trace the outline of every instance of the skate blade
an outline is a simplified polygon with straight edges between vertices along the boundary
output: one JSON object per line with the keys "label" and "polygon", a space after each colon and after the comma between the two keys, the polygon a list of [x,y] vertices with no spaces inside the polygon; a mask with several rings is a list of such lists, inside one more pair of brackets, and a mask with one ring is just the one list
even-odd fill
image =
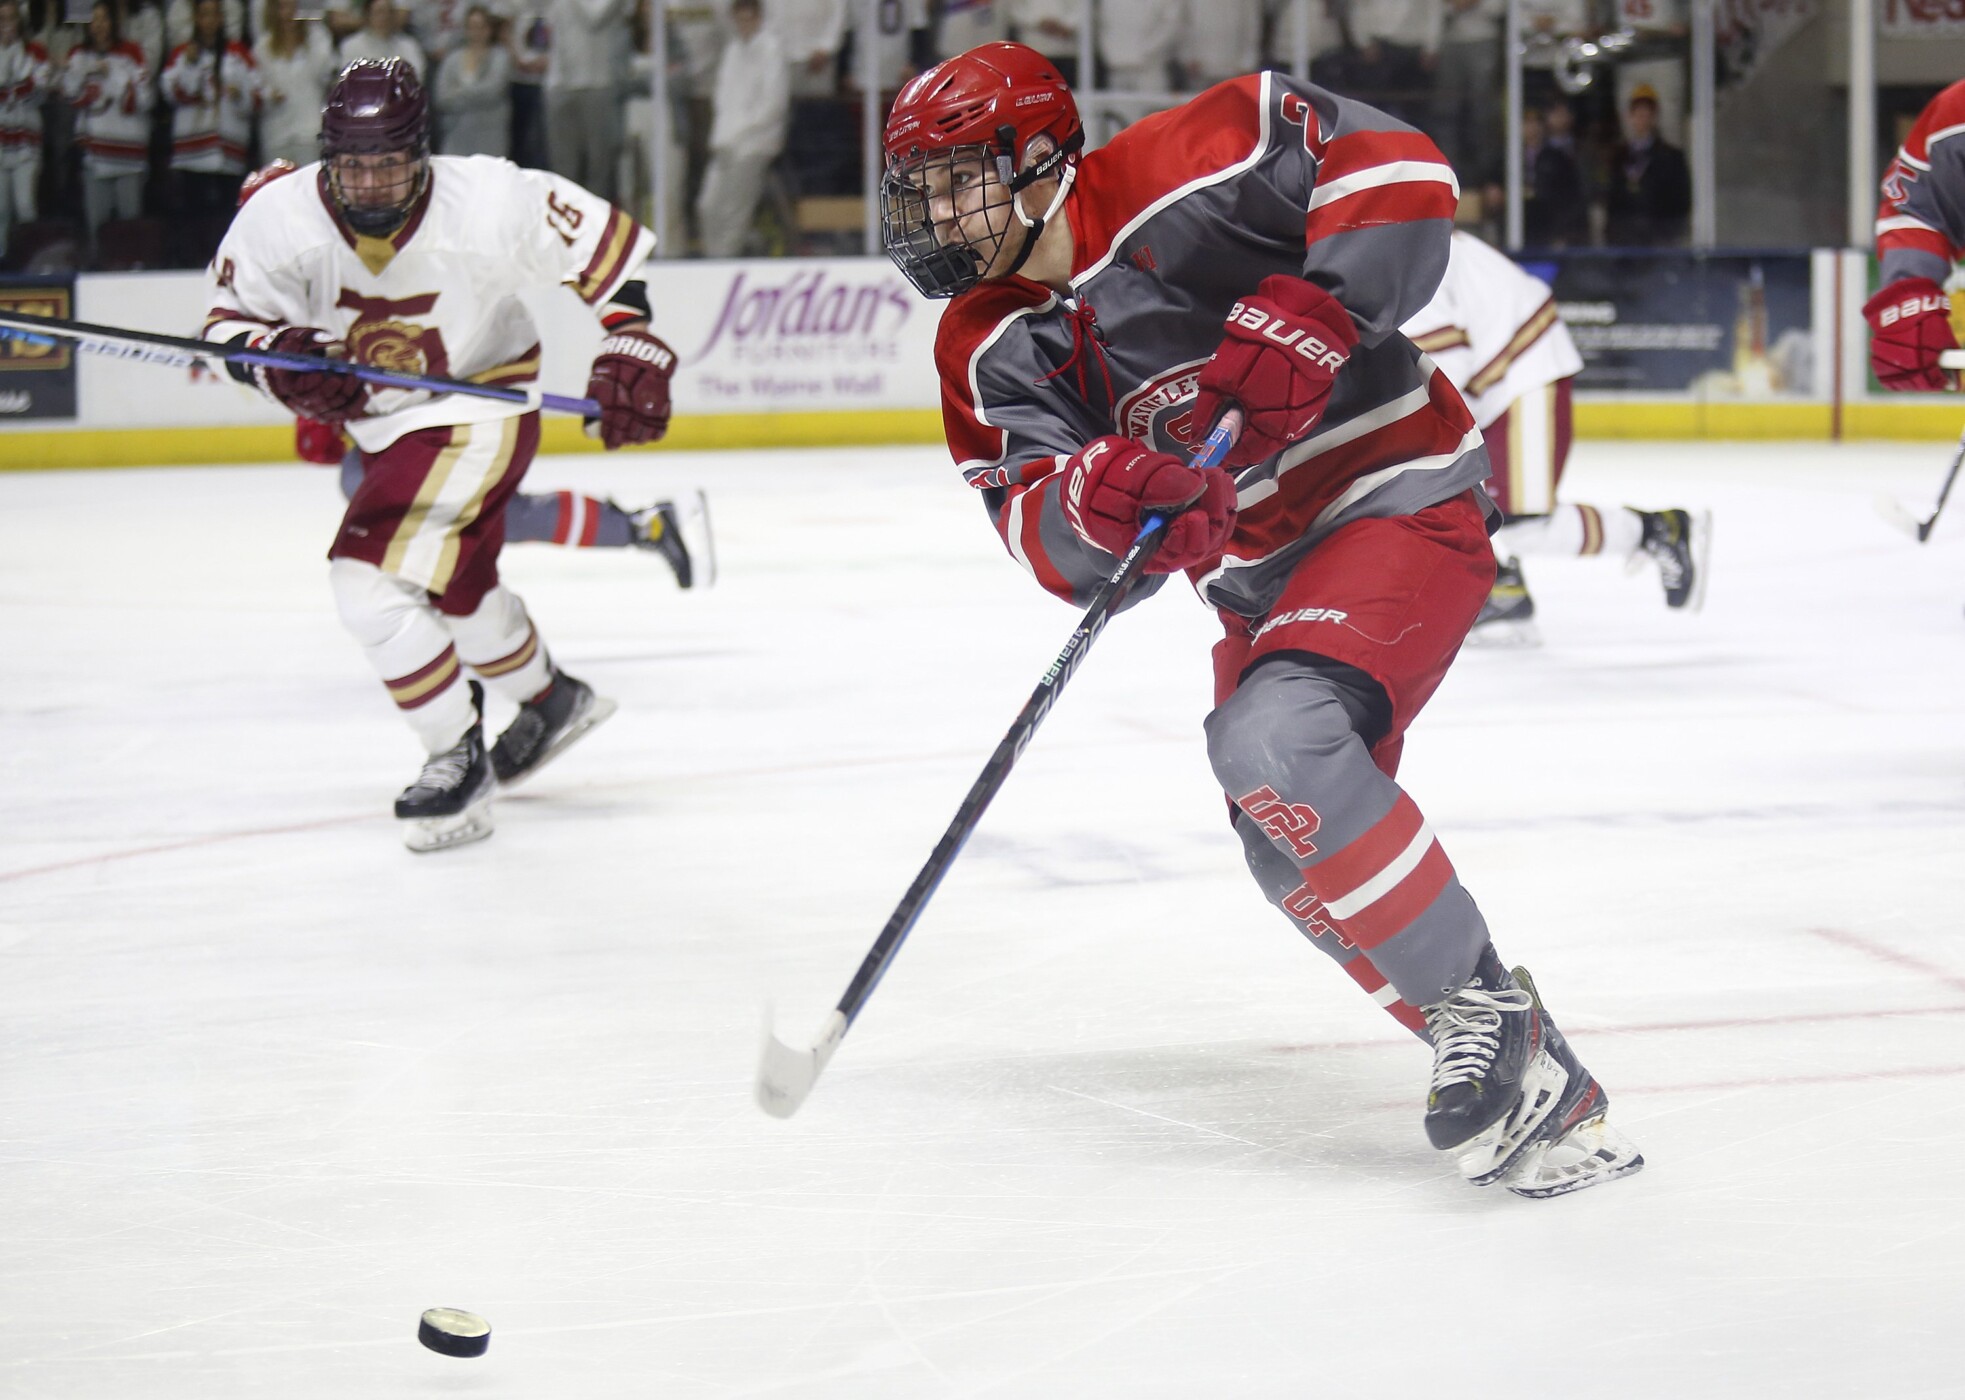
{"label": "skate blade", "polygon": [[459,813],[445,817],[416,819],[406,822],[404,844],[410,851],[421,854],[439,852],[485,839],[492,834],[491,798],[488,792]]}
{"label": "skate blade", "polygon": [[1531,1199],[1546,1199],[1600,1185],[1635,1173],[1645,1165],[1643,1156],[1629,1139],[1608,1124],[1606,1116],[1601,1114],[1576,1126],[1555,1141],[1536,1143],[1524,1154],[1502,1183],[1512,1193]]}
{"label": "skate blade", "polygon": [[1542,646],[1542,638],[1538,627],[1532,618],[1518,621],[1499,620],[1478,625],[1469,632],[1464,644],[1473,648],[1499,650],[1515,650],[1536,648]]}
{"label": "skate blade", "polygon": [[1520,1099],[1512,1112],[1470,1140],[1450,1150],[1463,1177],[1476,1186],[1487,1186],[1508,1177],[1534,1143],[1537,1134],[1561,1101],[1568,1084],[1568,1073],[1546,1047],[1539,1050],[1523,1075]]}
{"label": "skate blade", "polygon": [[612,716],[618,708],[616,702],[596,694],[588,708],[568,725],[527,769],[499,782],[501,788],[510,789],[530,779],[567,748]]}
{"label": "skate blade", "polygon": [[692,591],[713,587],[717,577],[717,563],[714,540],[706,497],[703,491],[696,490],[678,497],[673,503],[677,530],[690,560],[691,580],[688,586]]}

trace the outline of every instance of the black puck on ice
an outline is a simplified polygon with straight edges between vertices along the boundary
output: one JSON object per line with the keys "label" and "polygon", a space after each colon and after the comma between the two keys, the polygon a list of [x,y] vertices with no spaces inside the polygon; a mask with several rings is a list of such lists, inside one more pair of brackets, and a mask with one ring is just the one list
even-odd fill
{"label": "black puck on ice", "polygon": [[417,1334],[419,1342],[428,1349],[449,1356],[465,1358],[483,1356],[488,1349],[491,1327],[485,1319],[467,1311],[448,1308],[431,1308],[421,1315]]}

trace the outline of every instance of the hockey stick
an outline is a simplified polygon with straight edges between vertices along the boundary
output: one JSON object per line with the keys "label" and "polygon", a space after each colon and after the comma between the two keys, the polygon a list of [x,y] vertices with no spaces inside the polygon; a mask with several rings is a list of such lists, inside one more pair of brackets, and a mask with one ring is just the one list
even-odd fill
{"label": "hockey stick", "polygon": [[[1894,527],[1921,543],[1928,540],[1938,520],[1965,461],[1965,434],[1962,433],[1959,448],[1943,481],[1935,506],[1929,517],[1919,522],[1895,497],[1880,493],[1873,498],[1878,515]],[[1951,370],[1965,369],[1965,350],[1942,351],[1938,359],[1940,368]]]}
{"label": "hockey stick", "polygon": [[1965,461],[1965,434],[1961,434],[1960,443],[1944,479],[1934,508],[1929,517],[1919,521],[1895,497],[1879,492],[1873,499],[1875,508],[1882,519],[1921,543],[1928,540],[1938,520]]}
{"label": "hockey stick", "polygon": [[324,370],[347,374],[380,386],[487,398],[597,418],[601,408],[594,400],[470,382],[437,376],[398,373],[363,364],[317,356],[253,349],[0,309],[0,336],[38,344],[69,342],[94,353],[182,368],[217,361],[308,372]]}
{"label": "hockey stick", "polygon": [[[1149,516],[1116,571],[1101,586],[1080,621],[983,768],[947,828],[860,965],[816,1042],[807,1049],[794,1049],[777,1038],[767,1019],[764,1048],[755,1086],[755,1099],[764,1112],[787,1119],[801,1106],[1011,770],[1092,645],[1162,542],[1166,517]],[[1231,409],[1191,460],[1196,467],[1212,467],[1231,446],[1241,427],[1241,410]]]}

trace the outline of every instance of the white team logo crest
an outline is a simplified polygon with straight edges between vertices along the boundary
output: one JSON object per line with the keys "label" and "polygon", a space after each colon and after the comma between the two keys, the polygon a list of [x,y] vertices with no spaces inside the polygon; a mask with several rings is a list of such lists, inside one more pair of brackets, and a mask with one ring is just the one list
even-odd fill
{"label": "white team logo crest", "polygon": [[1155,424],[1161,425],[1163,438],[1183,446],[1191,443],[1188,409],[1198,390],[1198,374],[1208,360],[1204,358],[1170,368],[1146,383],[1121,400],[1116,413],[1123,434],[1140,442],[1153,442]]}

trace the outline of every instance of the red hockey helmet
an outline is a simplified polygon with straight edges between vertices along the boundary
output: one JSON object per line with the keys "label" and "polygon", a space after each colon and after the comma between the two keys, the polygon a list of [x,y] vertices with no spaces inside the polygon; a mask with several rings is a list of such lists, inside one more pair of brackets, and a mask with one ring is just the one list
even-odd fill
{"label": "red hockey helmet", "polygon": [[[887,252],[913,284],[929,297],[949,297],[975,284],[990,269],[1002,245],[1015,195],[1036,181],[1068,169],[1083,145],[1084,133],[1073,96],[1050,58],[1022,44],[998,42],[979,46],[923,72],[903,88],[890,112],[884,135],[886,170],[882,188],[883,235]],[[1019,215],[1030,228],[1021,251],[1002,275],[1021,267],[1045,221]],[[958,179],[974,189],[967,211],[948,207],[959,202]],[[941,219],[935,219],[930,203],[942,203]],[[1032,142],[1049,138],[1033,157]]]}
{"label": "red hockey helmet", "polygon": [[319,144],[330,193],[345,220],[359,232],[383,236],[401,226],[421,195],[428,179],[430,146],[430,101],[412,66],[401,58],[357,60],[345,67],[328,92],[322,116]]}

